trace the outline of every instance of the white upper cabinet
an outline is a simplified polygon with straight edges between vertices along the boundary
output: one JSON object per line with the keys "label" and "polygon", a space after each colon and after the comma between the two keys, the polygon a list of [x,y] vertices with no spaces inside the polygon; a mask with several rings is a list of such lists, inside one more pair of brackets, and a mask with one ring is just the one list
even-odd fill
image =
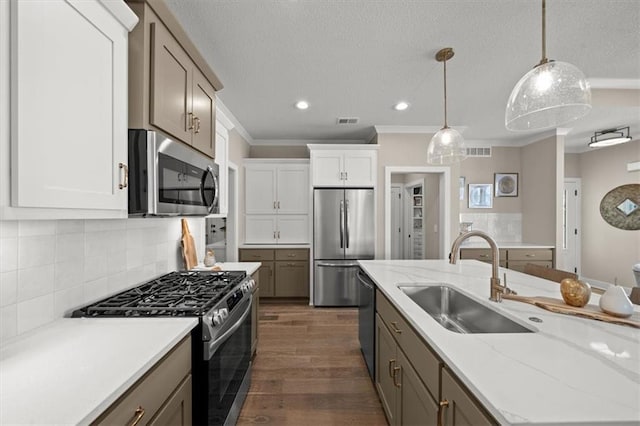
{"label": "white upper cabinet", "polygon": [[269,160],[247,159],[245,163],[245,242],[249,244],[304,244],[310,242],[309,217],[309,195],[310,191],[309,178],[309,165],[307,160]]}
{"label": "white upper cabinet", "polygon": [[[10,75],[11,100],[8,118],[3,109],[1,125],[8,119],[11,125],[10,143],[6,133],[2,132],[1,154],[11,153],[11,173],[10,186],[2,182],[2,219],[41,218],[127,217],[127,63],[128,33],[137,22],[137,16],[121,1],[106,2],[83,0],[49,0],[44,2],[20,1],[2,2],[2,30],[4,39],[9,23],[11,34],[10,55],[3,51],[1,59],[2,76]],[[7,6],[10,10],[9,19],[5,13]]]}
{"label": "white upper cabinet", "polygon": [[377,172],[377,145],[348,145],[344,146],[326,145],[308,145],[310,152],[312,176],[312,186],[317,187],[375,187]]}
{"label": "white upper cabinet", "polygon": [[245,205],[247,214],[308,214],[309,206],[309,163],[277,163],[257,161],[245,163],[246,178]]}

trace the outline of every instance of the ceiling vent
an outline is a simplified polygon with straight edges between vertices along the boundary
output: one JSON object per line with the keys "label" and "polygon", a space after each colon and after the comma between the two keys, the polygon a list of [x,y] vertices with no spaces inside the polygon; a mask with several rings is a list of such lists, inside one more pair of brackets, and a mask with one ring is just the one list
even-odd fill
{"label": "ceiling vent", "polygon": [[357,124],[359,120],[359,118],[355,117],[338,117],[337,119],[337,123],[338,125],[353,124]]}
{"label": "ceiling vent", "polygon": [[491,147],[466,147],[467,157],[491,157]]}

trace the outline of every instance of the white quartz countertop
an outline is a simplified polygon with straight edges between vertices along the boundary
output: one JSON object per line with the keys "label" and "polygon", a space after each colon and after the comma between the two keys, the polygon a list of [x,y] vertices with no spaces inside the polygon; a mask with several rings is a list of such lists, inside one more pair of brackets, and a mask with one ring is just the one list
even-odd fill
{"label": "white quartz countertop", "polygon": [[[247,275],[251,275],[255,272],[260,268],[261,264],[260,262],[222,262],[214,264],[220,267],[224,271],[246,271]],[[208,271],[212,270],[212,267],[207,267],[201,263],[196,266],[193,270],[197,270]]]}
{"label": "white quartz countertop", "polygon": [[[358,262],[381,290],[493,416],[502,424],[522,424],[545,425],[570,423],[584,425],[640,424],[640,329],[550,312],[532,305],[506,300],[499,304],[488,300],[491,265],[473,260],[463,260],[453,265],[444,260],[406,261],[372,261]],[[442,327],[397,287],[403,283],[420,283],[426,285],[448,283],[480,302],[537,331],[533,333],[493,334],[458,334]],[[508,286],[523,296],[543,296],[561,299],[559,284],[500,267],[500,274],[506,273]],[[592,294],[589,304],[598,306],[599,295]],[[635,312],[632,319],[640,320],[640,307],[634,306]],[[531,322],[530,317],[542,319],[541,323]]]}
{"label": "white quartz countertop", "polygon": [[[551,249],[555,247],[553,245],[537,244],[533,243],[513,242],[496,242],[498,248],[503,249]],[[490,248],[489,244],[483,240],[475,241],[471,240],[464,241],[460,248]]]}
{"label": "white quartz countertop", "polygon": [[62,318],[46,326],[39,328],[8,342],[0,351],[0,425],[47,424],[66,425],[77,424],[87,424],[94,420],[115,401],[150,368],[165,355],[197,325],[197,318]]}

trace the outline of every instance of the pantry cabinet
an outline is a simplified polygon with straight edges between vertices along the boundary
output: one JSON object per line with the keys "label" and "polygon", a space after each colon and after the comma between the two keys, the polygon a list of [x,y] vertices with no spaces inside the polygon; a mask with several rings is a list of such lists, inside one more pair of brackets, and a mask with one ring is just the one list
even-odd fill
{"label": "pantry cabinet", "polygon": [[145,425],[192,425],[191,340],[188,336],[183,340],[102,414],[91,424],[98,425],[130,424]]}
{"label": "pantry cabinet", "polygon": [[310,242],[309,231],[309,166],[307,160],[245,160],[245,242],[249,244],[305,244]]}
{"label": "pantry cabinet", "polygon": [[[51,0],[46,2],[15,1],[2,3],[1,26],[10,43],[2,46],[0,62],[3,76],[10,78],[11,98],[3,96],[1,125],[12,132],[9,140],[2,139],[0,157],[6,158],[11,175],[10,185],[6,179],[2,185],[2,219],[41,218],[104,218],[127,217],[127,65],[128,33],[137,24],[137,16],[122,2],[80,1]],[[10,126],[4,121],[9,113]]]}
{"label": "pantry cabinet", "polygon": [[377,146],[363,145],[348,145],[339,147],[327,145],[308,145],[310,152],[312,183],[313,187],[375,187],[377,176]]}
{"label": "pantry cabinet", "polygon": [[474,425],[497,424],[458,380],[446,365],[413,329],[380,291],[376,292],[376,351],[375,384],[385,413],[390,425]]}
{"label": "pantry cabinet", "polygon": [[309,298],[309,249],[245,249],[240,249],[240,262],[261,262],[261,266],[257,273],[260,281],[260,298]]}
{"label": "pantry cabinet", "polygon": [[132,32],[129,43],[129,126],[133,128],[146,128],[159,130],[211,157],[215,157],[216,119],[216,90],[220,90],[222,86],[219,81],[163,2],[151,1],[129,0],[129,4],[141,21],[139,26]]}

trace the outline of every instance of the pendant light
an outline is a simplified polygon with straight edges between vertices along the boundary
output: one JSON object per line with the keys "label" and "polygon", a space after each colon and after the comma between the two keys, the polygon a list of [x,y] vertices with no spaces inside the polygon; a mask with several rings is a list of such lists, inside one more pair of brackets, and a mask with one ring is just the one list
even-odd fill
{"label": "pendant light", "polygon": [[554,128],[560,125],[577,119],[588,113],[591,109],[591,97],[590,86],[584,74],[577,68],[569,63],[551,60],[546,58],[546,25],[545,21],[546,7],[546,0],[542,0],[542,58],[539,64],[521,78],[512,91],[507,104],[505,116],[505,125],[508,130],[516,131],[539,130]]}
{"label": "pendant light", "polygon": [[444,48],[437,52],[435,57],[438,62],[443,62],[444,66],[444,127],[433,136],[428,146],[427,153],[427,160],[429,164],[446,165],[461,161],[466,158],[466,149],[462,135],[456,130],[448,127],[447,120],[447,96],[446,73],[446,62],[454,56],[453,48]]}

